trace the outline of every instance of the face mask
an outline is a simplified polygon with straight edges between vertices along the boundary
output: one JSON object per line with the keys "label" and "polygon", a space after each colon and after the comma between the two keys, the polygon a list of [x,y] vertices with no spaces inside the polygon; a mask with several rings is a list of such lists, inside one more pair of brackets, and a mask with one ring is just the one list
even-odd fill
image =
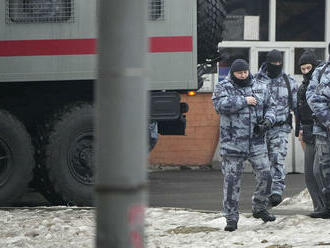
{"label": "face mask", "polygon": [[241,87],[245,87],[245,86],[249,85],[249,84],[251,80],[250,81],[250,76],[249,76],[245,79],[240,79],[236,78],[233,74],[232,77],[232,81],[233,79],[234,83]]}
{"label": "face mask", "polygon": [[304,74],[303,73],[304,82],[309,82],[309,81],[311,78],[314,71],[314,66],[308,73]]}
{"label": "face mask", "polygon": [[278,65],[270,64],[272,63],[267,63],[267,68],[268,76],[271,78],[276,78],[282,71],[282,64]]}

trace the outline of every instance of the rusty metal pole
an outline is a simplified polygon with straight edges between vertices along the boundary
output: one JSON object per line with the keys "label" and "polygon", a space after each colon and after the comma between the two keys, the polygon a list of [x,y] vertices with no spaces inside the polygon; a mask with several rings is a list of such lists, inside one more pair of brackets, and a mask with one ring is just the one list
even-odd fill
{"label": "rusty metal pole", "polygon": [[98,64],[98,79],[96,89],[96,158],[97,172],[95,189],[96,193],[96,217],[97,221],[96,248],[126,248],[133,247],[140,248],[144,247],[144,208],[146,201],[146,158],[147,154],[146,143],[146,88],[144,74],[145,50],[145,0],[98,0],[98,7],[99,36],[98,45],[99,55]]}

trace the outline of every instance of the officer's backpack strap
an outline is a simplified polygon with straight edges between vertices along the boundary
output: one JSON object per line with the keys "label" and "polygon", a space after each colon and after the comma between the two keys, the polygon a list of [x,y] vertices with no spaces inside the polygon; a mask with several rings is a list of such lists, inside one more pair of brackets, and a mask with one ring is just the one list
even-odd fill
{"label": "officer's backpack strap", "polygon": [[288,90],[288,99],[289,103],[288,114],[288,118],[286,122],[292,129],[292,115],[290,111],[290,109],[293,109],[293,101],[291,87],[288,76],[284,72],[283,77],[285,81],[286,85],[286,86]]}
{"label": "officer's backpack strap", "polygon": [[284,81],[285,79],[286,86],[288,90],[288,96],[289,100],[288,98],[289,104],[289,111],[290,113],[290,109],[294,108],[293,107],[293,101],[292,96],[291,87],[288,76],[286,76],[288,75],[284,73],[283,75]]}
{"label": "officer's backpack strap", "polygon": [[325,71],[327,67],[330,63],[330,62],[329,62],[325,64],[319,74],[318,81],[319,84],[321,79],[321,78]]}

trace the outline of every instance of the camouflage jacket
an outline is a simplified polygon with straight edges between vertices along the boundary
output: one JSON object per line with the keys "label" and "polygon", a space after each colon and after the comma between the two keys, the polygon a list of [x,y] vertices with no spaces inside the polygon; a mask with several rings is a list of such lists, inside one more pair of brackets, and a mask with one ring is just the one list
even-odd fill
{"label": "camouflage jacket", "polygon": [[[213,103],[216,110],[220,115],[220,155],[239,156],[246,156],[266,152],[267,148],[263,136],[257,135],[253,131],[256,124],[261,122],[262,120],[267,119],[273,124],[275,120],[275,104],[270,95],[265,84],[261,83],[257,83],[251,76],[251,83],[245,87],[240,87],[233,82],[228,75],[223,81],[219,82],[215,85],[215,89],[212,98]],[[254,96],[258,102],[256,106],[248,105],[246,99],[247,96]]]}
{"label": "camouflage jacket", "polygon": [[[328,136],[330,128],[330,65],[330,61],[325,65],[323,65],[316,68],[312,76],[312,78],[306,92],[307,101],[313,112],[317,120],[314,125],[313,129],[313,133],[317,135]],[[319,80],[320,74],[324,66],[328,66],[324,72],[321,76],[320,81]]]}
{"label": "camouflage jacket", "polygon": [[[284,77],[283,78],[284,73],[282,72],[277,78],[271,79],[267,74],[266,67],[265,62],[261,67],[259,71],[255,76],[258,80],[266,84],[276,104],[276,122],[279,123],[288,121],[289,109],[289,98],[288,89]],[[298,87],[297,83],[294,78],[288,75],[288,77],[291,89],[292,99],[292,105],[291,110],[296,112],[297,106],[297,93]],[[275,130],[280,130],[286,132],[291,132],[291,128],[289,124],[284,124]]]}

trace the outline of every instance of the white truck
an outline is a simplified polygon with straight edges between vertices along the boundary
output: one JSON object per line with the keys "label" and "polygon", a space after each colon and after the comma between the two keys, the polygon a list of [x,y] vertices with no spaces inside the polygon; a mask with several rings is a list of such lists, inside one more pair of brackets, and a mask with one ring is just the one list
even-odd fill
{"label": "white truck", "polygon": [[[94,166],[93,159],[93,91],[96,78],[97,34],[97,0],[0,0],[0,99],[0,205],[7,206],[17,202],[29,186],[39,191],[53,204],[91,205],[93,201]],[[147,27],[148,51],[147,55],[148,67],[147,77],[150,83],[151,105],[150,119],[158,123],[159,133],[183,135],[185,128],[185,113],[188,109],[186,103],[180,103],[180,93],[201,88],[199,77],[204,71],[197,72],[197,65],[206,59],[215,55],[217,44],[221,39],[221,27],[225,13],[224,9],[225,1],[219,0],[148,0]],[[132,81],[132,88],[126,90],[134,90],[135,85]]]}

